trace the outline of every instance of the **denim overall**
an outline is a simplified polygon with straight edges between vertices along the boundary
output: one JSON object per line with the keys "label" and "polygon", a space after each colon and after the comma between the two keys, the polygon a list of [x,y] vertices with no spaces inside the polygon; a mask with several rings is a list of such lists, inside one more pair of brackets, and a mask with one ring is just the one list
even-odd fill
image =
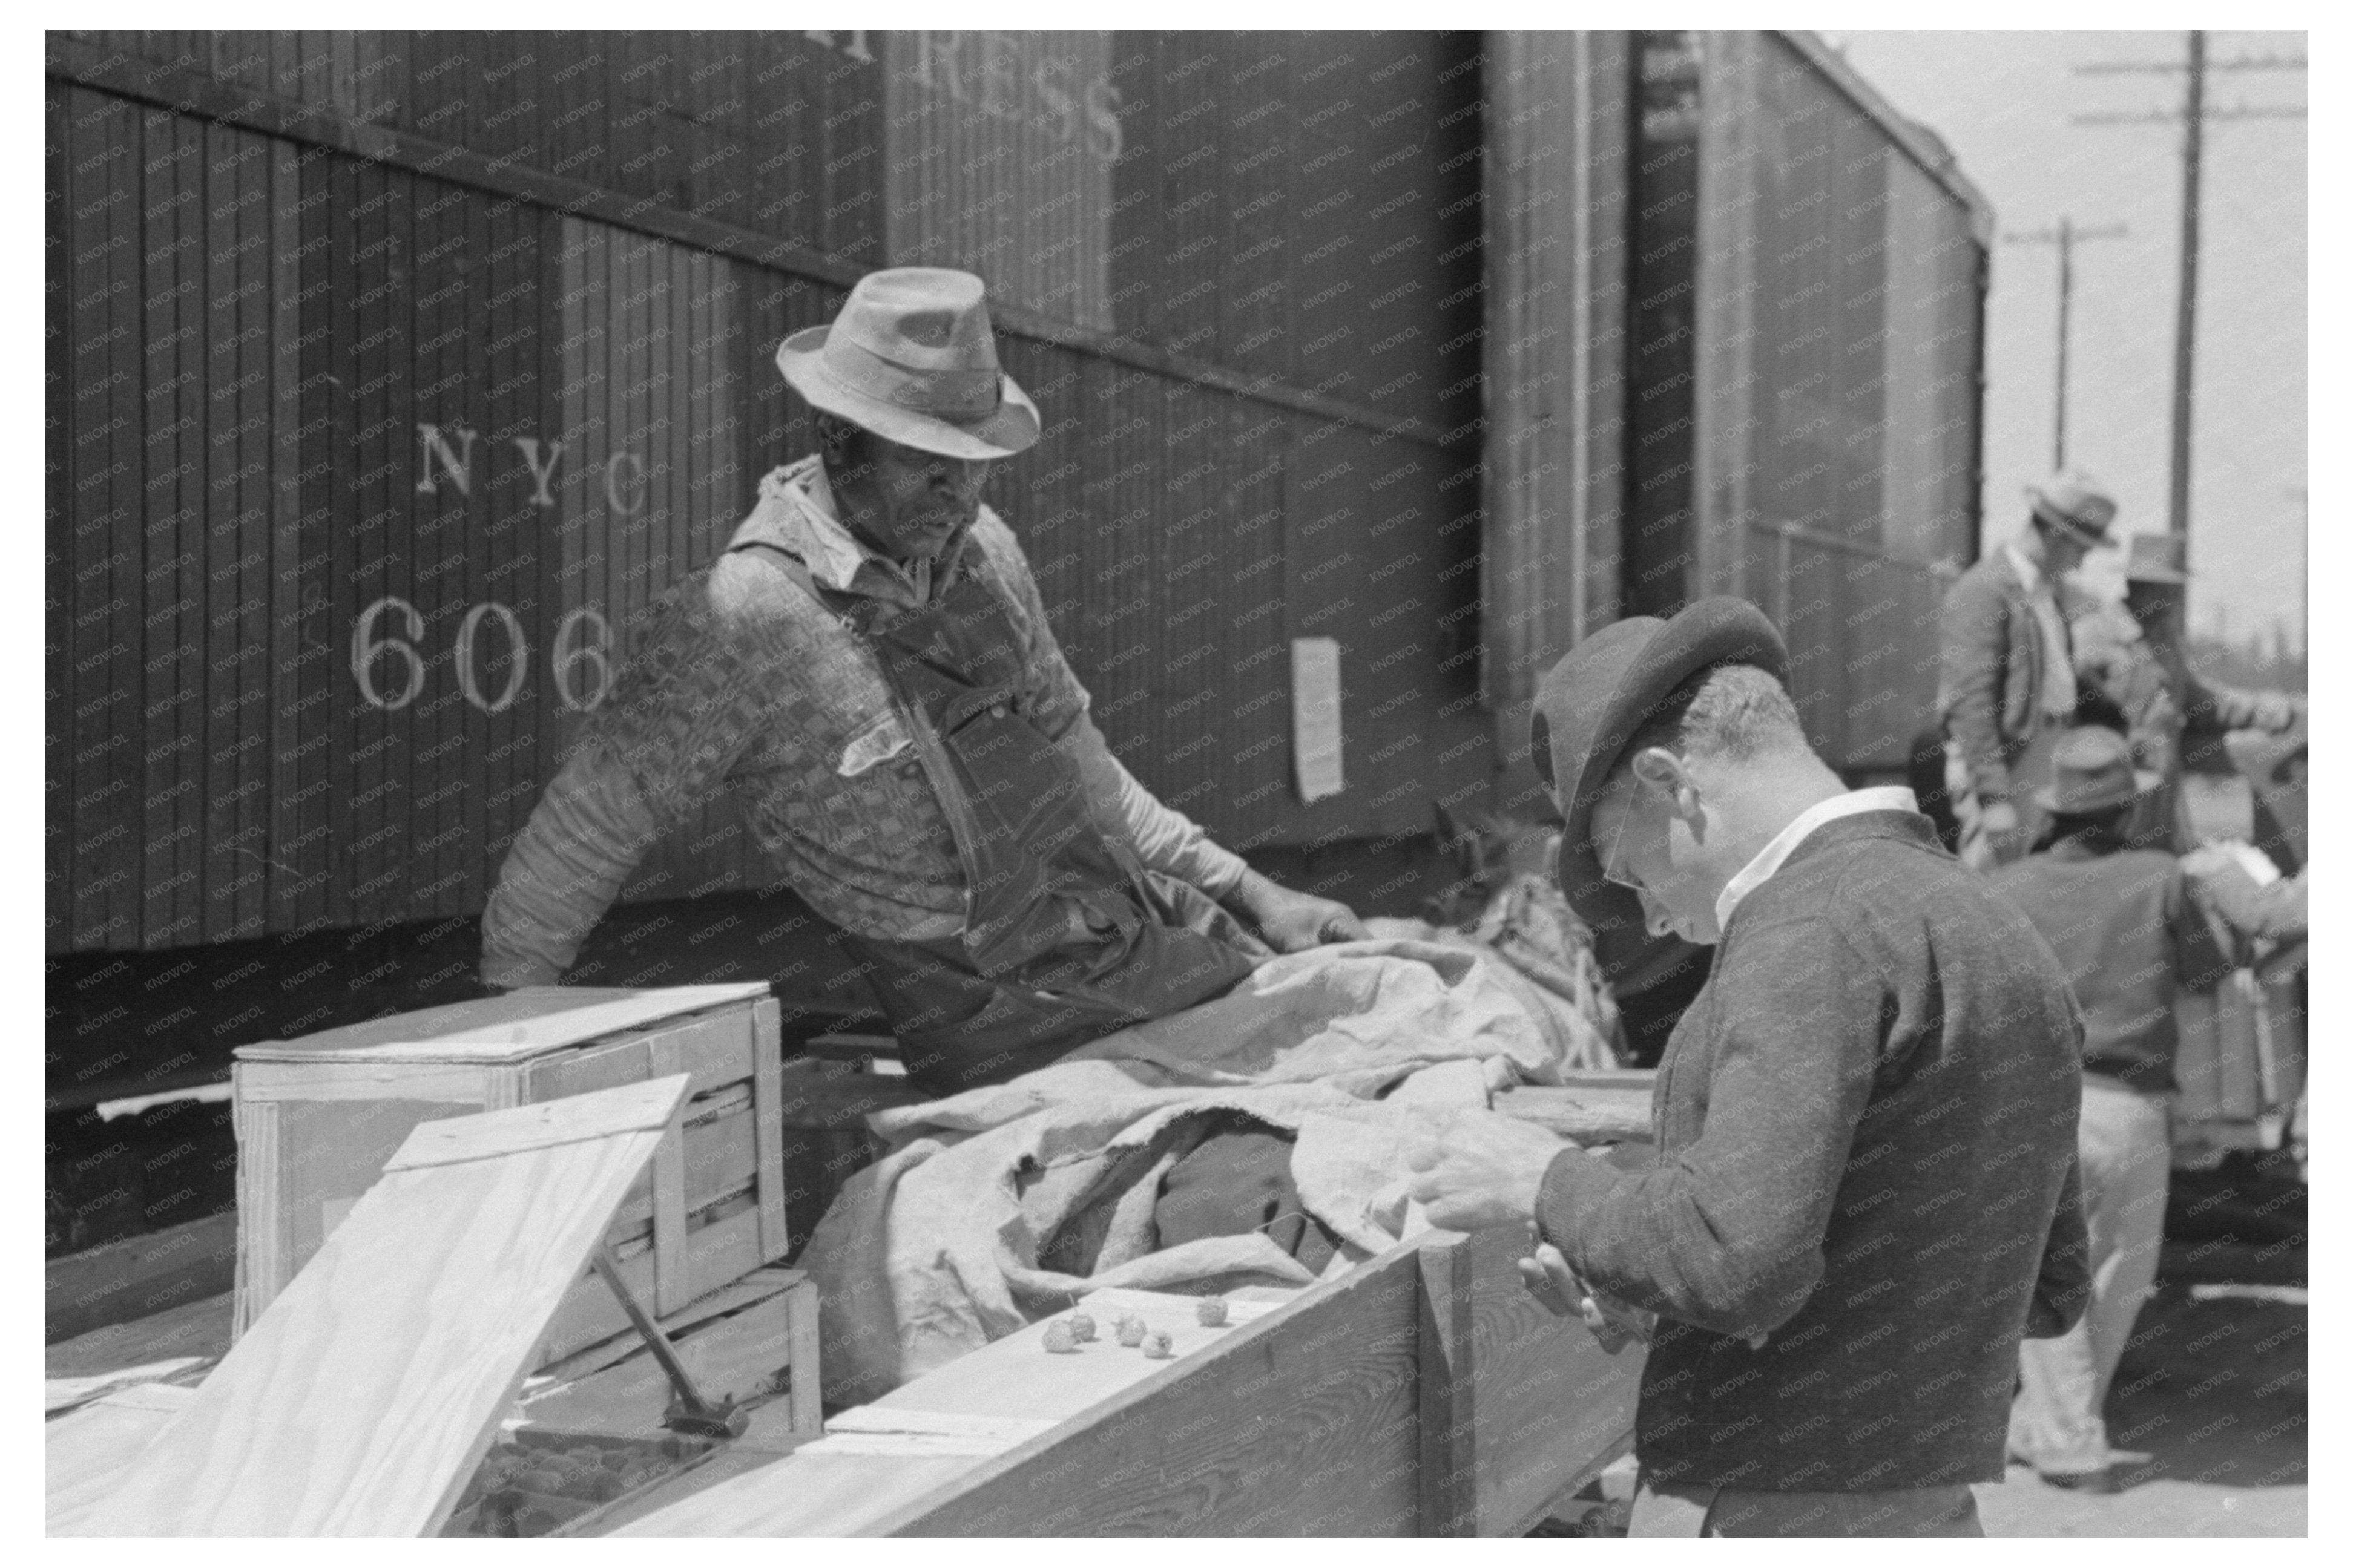
{"label": "denim overall", "polygon": [[1221,995],[1272,952],[1199,889],[1145,868],[1131,848],[1096,826],[1078,767],[1022,711],[1020,642],[998,596],[967,574],[913,611],[819,588],[798,558],[755,542],[737,548],[763,550],[872,652],[910,724],[916,754],[948,820],[965,877],[965,928],[938,942],[911,942],[847,934],[871,967],[868,976],[896,1036],[911,1080],[944,1095],[1018,1076],[1113,1030]]}

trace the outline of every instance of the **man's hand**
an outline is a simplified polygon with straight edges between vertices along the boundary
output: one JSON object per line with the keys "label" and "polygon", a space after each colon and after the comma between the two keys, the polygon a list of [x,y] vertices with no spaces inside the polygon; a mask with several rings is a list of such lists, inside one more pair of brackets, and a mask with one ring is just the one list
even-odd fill
{"label": "man's hand", "polygon": [[1246,874],[1230,897],[1271,947],[1283,953],[1302,951],[1323,943],[1367,939],[1370,934],[1350,908],[1337,901],[1290,889],[1253,871]]}
{"label": "man's hand", "polygon": [[1532,1221],[1536,1196],[1553,1159],[1569,1145],[1549,1132],[1517,1119],[1485,1110],[1423,1110],[1413,1115],[1405,1149],[1409,1166],[1417,1173],[1409,1184],[1409,1195],[1423,1205],[1433,1226],[1463,1231]]}
{"label": "man's hand", "polygon": [[1630,1306],[1598,1289],[1588,1288],[1576,1275],[1556,1246],[1538,1241],[1533,1257],[1518,1260],[1517,1268],[1533,1295],[1556,1316],[1577,1316],[1587,1326],[1606,1352],[1614,1353],[1630,1341],[1647,1343],[1656,1321],[1655,1315]]}

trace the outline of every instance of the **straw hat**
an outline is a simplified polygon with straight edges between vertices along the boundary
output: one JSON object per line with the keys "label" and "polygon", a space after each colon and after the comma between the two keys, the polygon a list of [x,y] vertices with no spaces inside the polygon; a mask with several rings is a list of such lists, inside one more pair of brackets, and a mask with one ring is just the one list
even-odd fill
{"label": "straw hat", "polygon": [[1036,443],[1041,427],[1037,408],[998,364],[983,279],[967,272],[942,268],[907,268],[870,272],[854,286],[833,323],[797,331],[781,344],[775,357],[784,377],[810,405],[902,445],[959,458],[982,459],[1013,456]]}

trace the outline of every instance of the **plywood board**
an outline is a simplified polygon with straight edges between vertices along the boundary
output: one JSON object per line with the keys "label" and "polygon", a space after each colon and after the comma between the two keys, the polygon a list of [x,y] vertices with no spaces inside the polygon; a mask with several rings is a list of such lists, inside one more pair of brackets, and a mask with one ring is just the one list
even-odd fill
{"label": "plywood board", "polygon": [[[80,1533],[91,1510],[115,1489],[126,1471],[197,1396],[198,1390],[153,1383],[111,1392],[90,1405],[45,1423],[45,1508],[47,1530],[49,1534]],[[102,1527],[87,1531],[104,1534]]]}
{"label": "plywood board", "polygon": [[682,1104],[689,1081],[681,1075],[575,1099],[419,1125],[324,1247],[246,1333],[174,1428],[142,1457],[90,1524],[115,1535],[428,1535],[438,1529],[482,1453],[554,1311]]}

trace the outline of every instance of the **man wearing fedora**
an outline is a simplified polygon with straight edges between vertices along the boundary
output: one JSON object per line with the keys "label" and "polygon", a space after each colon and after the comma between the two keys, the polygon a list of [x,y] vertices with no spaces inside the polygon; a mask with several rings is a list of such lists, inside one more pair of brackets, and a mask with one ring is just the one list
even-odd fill
{"label": "man wearing fedora", "polygon": [[1786,689],[1788,655],[1770,621],[1745,600],[1711,597],[1665,621],[1636,616],[1586,639],[1544,677],[1532,721],[1534,753],[1566,816],[1558,866],[1570,903],[1595,928],[1632,921],[1717,949],[1709,979],[1669,1039],[1653,1093],[1653,1163],[1626,1171],[1493,1111],[1432,1115],[1409,1152],[1413,1195],[1436,1226],[1535,1226],[1539,1244],[1521,1272],[1555,1310],[1580,1310],[1599,1332],[1650,1329],[1637,1423],[1634,1535],[1979,1535],[1970,1483],[1998,1479],[2021,1336],[2061,1332],[2082,1309],[2084,1242],[2073,1167],[2082,1020],[2049,947],[2024,916],[1948,855],[1905,788],[1848,789],[1810,749]]}
{"label": "man wearing fedora", "polygon": [[2018,536],[1987,554],[1955,581],[1941,607],[1937,711],[1946,739],[1946,782],[1964,863],[1982,871],[2026,854],[2036,835],[2031,793],[2047,776],[2048,747],[2074,719],[2078,698],[2068,622],[2059,601],[2060,585],[2094,548],[2106,547],[2116,504],[2090,476],[2071,468],[2028,489],[2030,523]]}
{"label": "man wearing fedora", "polygon": [[2217,746],[2230,731],[2253,729],[2280,734],[2304,721],[2304,702],[2290,694],[2273,690],[2247,691],[2205,681],[2189,669],[2184,651],[2183,597],[2189,579],[2186,538],[2170,532],[2131,536],[2126,567],[2126,590],[2121,614],[2105,606],[2074,622],[2078,674],[2125,726],[2138,765],[2158,774],[2161,783],[2140,800],[2126,832],[2129,843],[2186,852],[2196,846],[2181,801],[2180,783],[2190,759]]}
{"label": "man wearing fedora", "polygon": [[2051,823],[2051,846],[1992,874],[1991,886],[2022,910],[2055,951],[2085,1016],[2078,1158],[2089,1241],[2092,1296],[2080,1323],[2062,1336],[2021,1346],[2021,1384],[2010,1423],[2010,1453],[2055,1484],[2112,1491],[2120,1456],[2109,1448],[2100,1409],[2137,1314],[2154,1282],[2160,1251],[2169,1163],[2168,1107],[2174,1095],[2176,987],[2212,985],[2231,970],[2196,885],[2170,853],[2126,847],[2133,809],[2162,786],[2158,774],[2136,768],[2128,742],[2111,729],[2088,725],[2066,734],[2053,752],[2053,779],[2039,795]]}
{"label": "man wearing fedora", "polygon": [[1115,1028],[1220,995],[1271,953],[1366,934],[1345,906],[1278,887],[1152,795],[1114,758],[1088,716],[1088,696],[1063,658],[1020,545],[980,495],[993,467],[1039,438],[1039,411],[998,363],[981,279],[955,270],[901,268],[862,278],[832,323],[793,334],[776,353],[784,379],[816,409],[819,451],[764,478],[757,502],[712,565],[678,583],[656,605],[639,647],[512,847],[483,917],[482,979],[495,988],[555,982],[649,845],[724,786],[741,799],[752,833],[813,910],[852,937],[916,1084],[941,1094],[1011,1078]]}

